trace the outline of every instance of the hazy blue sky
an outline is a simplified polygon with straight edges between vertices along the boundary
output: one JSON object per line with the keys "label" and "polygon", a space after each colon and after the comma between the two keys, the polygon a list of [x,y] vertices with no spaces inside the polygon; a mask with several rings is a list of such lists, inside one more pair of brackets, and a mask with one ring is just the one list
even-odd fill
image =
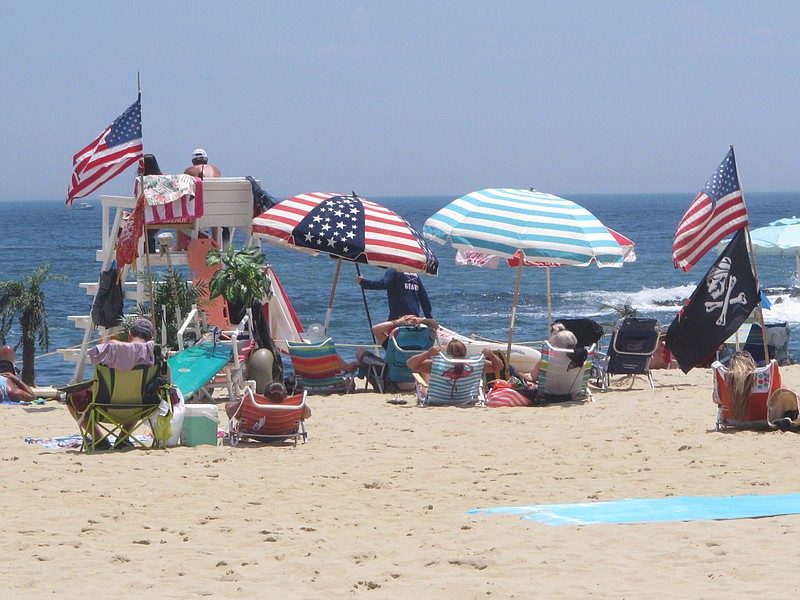
{"label": "hazy blue sky", "polygon": [[[688,192],[695,195],[734,143],[744,191],[797,191],[800,154],[800,2],[778,1],[488,1],[351,1],[39,2],[5,1],[1,30],[0,200],[65,198],[73,156],[136,99],[136,72],[141,72],[144,150],[155,154],[165,172],[182,172],[194,147],[204,147],[225,175],[254,175],[273,195],[286,196],[308,191],[356,192],[362,195],[459,195],[487,187],[531,187],[557,194],[604,192]],[[102,188],[99,193],[130,194],[132,169]]]}

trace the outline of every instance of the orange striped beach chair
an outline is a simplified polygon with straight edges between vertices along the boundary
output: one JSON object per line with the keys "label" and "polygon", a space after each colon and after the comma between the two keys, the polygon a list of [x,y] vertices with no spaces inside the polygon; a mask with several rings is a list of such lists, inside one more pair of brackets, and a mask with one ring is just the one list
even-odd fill
{"label": "orange striped beach chair", "polygon": [[306,391],[288,397],[280,404],[270,402],[264,395],[254,393],[248,385],[234,416],[230,419],[228,436],[233,447],[246,438],[261,441],[280,441],[288,439],[292,439],[296,445],[298,438],[302,439],[303,443],[307,442],[308,435],[303,416],[306,405]]}

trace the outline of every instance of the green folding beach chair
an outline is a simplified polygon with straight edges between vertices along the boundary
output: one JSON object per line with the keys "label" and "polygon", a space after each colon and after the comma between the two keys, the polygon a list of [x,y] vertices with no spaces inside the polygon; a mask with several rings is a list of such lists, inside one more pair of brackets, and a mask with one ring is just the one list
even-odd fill
{"label": "green folding beach chair", "polygon": [[[105,438],[127,439],[132,443],[141,447],[148,447],[145,443],[132,436],[133,432],[141,426],[143,422],[158,413],[160,408],[168,414],[158,417],[169,421],[172,411],[170,385],[165,375],[164,363],[158,362],[152,366],[137,366],[130,370],[115,369],[104,365],[95,365],[95,377],[92,382],[92,397],[81,418],[84,425],[81,429],[83,438],[81,450],[94,451],[101,440],[89,436],[96,428],[103,432]],[[165,437],[153,431],[153,447],[170,436]]]}

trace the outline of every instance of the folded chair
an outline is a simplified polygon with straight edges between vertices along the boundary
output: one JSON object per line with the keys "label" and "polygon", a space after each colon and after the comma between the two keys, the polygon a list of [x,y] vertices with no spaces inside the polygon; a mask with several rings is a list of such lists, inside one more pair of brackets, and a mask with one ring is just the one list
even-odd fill
{"label": "folded chair", "polygon": [[594,354],[594,344],[587,348],[567,349],[557,348],[545,341],[542,351],[542,357],[539,369],[537,403],[541,403],[587,399],[592,400],[591,394],[588,390],[588,381],[591,374]]}
{"label": "folded chair", "polygon": [[627,317],[617,327],[614,332],[606,355],[598,365],[597,375],[599,387],[606,389],[609,385],[611,375],[623,375],[632,376],[629,388],[632,388],[637,375],[645,375],[649,382],[651,389],[655,388],[649,364],[658,347],[660,333],[658,320],[654,319]]}
{"label": "folded chair", "polygon": [[411,357],[432,347],[435,339],[435,330],[424,325],[418,326],[401,326],[394,330],[389,338],[386,349],[386,354],[384,359],[385,365],[383,372],[384,388],[391,388],[392,384],[403,383],[411,383],[415,381],[412,371],[406,365],[407,360]]}
{"label": "folded chair", "polygon": [[236,445],[244,439],[250,439],[262,441],[274,441],[292,439],[296,445],[298,437],[305,443],[308,437],[303,415],[306,404],[306,391],[288,397],[280,404],[272,403],[265,397],[256,393],[248,386],[245,391],[240,404],[230,421],[228,434],[232,445]]}
{"label": "folded chair", "polygon": [[328,338],[319,343],[287,342],[291,362],[295,373],[296,383],[293,391],[297,393],[301,390],[306,390],[312,394],[348,393],[354,391],[355,385],[353,378],[349,375],[342,372],[340,368],[338,355],[332,338]]}
{"label": "folded chair", "polygon": [[[485,399],[482,380],[485,358],[481,356],[462,359],[453,359],[439,354],[432,358],[431,372],[427,389],[424,381],[418,373],[413,373],[416,384],[417,403],[422,406],[472,406],[478,404],[485,405]],[[459,378],[454,367],[459,364],[464,365],[464,370]]]}
{"label": "folded chair", "polygon": [[[136,446],[147,447],[144,443],[132,436],[133,432],[146,420],[158,413],[160,408],[166,413],[167,418],[171,417],[172,408],[169,385],[162,362],[158,362],[151,366],[141,365],[129,370],[115,369],[101,364],[95,366],[95,373],[92,385],[91,399],[80,417],[82,426],[81,430],[83,439],[81,450],[94,451],[101,440],[88,437],[98,428],[108,437],[127,439]],[[166,440],[157,440],[154,432],[153,445]],[[129,428],[124,425],[131,424]]]}
{"label": "folded chair", "polygon": [[718,406],[716,426],[717,430],[732,428],[742,429],[755,428],[766,428],[768,424],[768,401],[773,392],[781,388],[781,378],[777,362],[773,360],[768,364],[762,367],[758,367],[752,372],[756,375],[754,386],[748,401],[748,412],[745,419],[734,419],[726,382],[727,367],[717,360],[712,364],[713,376],[713,392],[712,399]]}

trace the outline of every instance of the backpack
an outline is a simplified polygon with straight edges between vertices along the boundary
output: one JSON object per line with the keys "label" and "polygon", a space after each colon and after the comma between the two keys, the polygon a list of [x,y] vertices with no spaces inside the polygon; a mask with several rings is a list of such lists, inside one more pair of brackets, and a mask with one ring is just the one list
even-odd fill
{"label": "backpack", "polygon": [[101,272],[98,290],[91,309],[91,315],[92,321],[95,325],[108,328],[119,325],[123,316],[123,303],[124,297],[122,283],[119,279],[119,274],[117,269],[113,267],[111,269]]}

